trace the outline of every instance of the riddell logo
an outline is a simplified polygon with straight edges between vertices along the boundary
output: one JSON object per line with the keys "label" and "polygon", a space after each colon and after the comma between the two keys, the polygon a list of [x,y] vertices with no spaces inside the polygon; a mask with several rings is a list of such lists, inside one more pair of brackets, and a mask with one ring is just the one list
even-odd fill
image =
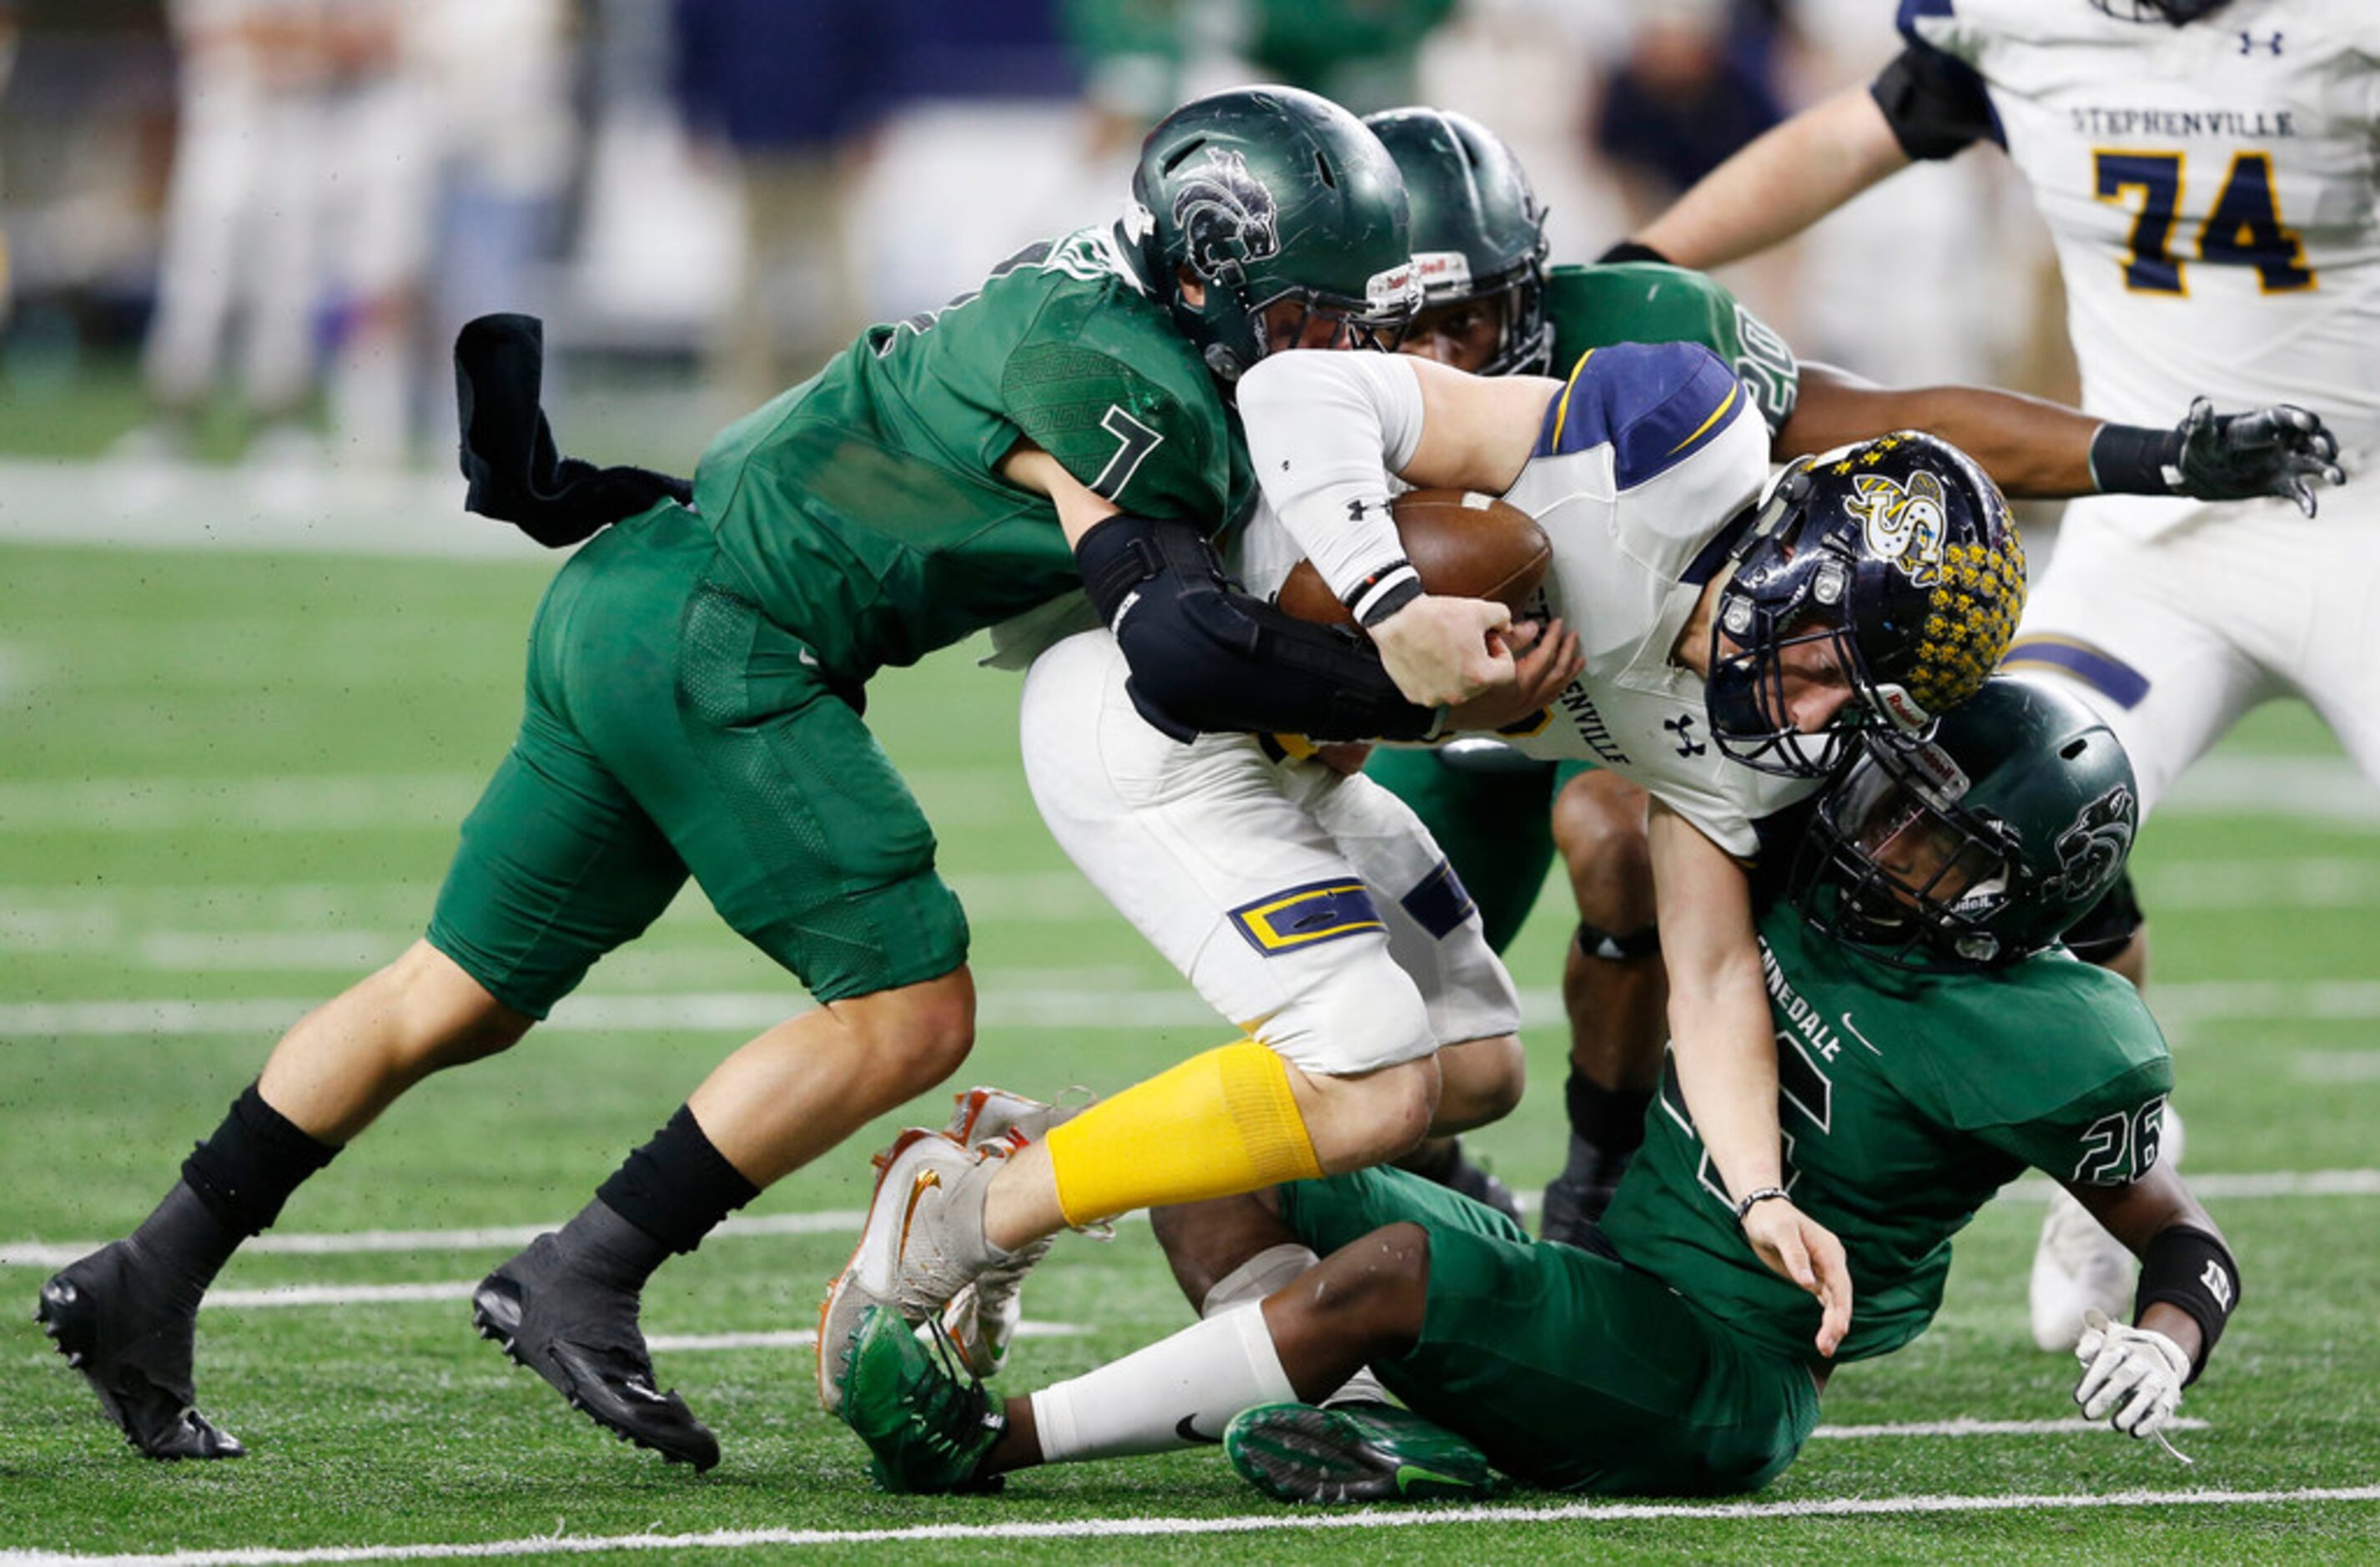
{"label": "riddell logo", "polygon": [[1419,279],[1427,291],[1459,290],[1467,287],[1471,280],[1471,273],[1467,256],[1463,251],[1427,251],[1415,253],[1413,263]]}
{"label": "riddell logo", "polygon": [[1899,686],[1886,686],[1878,688],[1877,695],[1887,716],[1902,734],[1912,734],[1923,729],[1931,722],[1931,715]]}

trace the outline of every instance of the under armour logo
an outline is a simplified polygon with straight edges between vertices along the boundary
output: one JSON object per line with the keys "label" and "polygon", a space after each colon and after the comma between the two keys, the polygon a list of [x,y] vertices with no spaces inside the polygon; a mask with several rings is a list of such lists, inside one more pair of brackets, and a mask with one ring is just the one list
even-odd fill
{"label": "under armour logo", "polygon": [[1663,722],[1663,727],[1673,732],[1679,743],[1677,754],[1682,757],[1689,758],[1706,754],[1708,746],[1693,739],[1689,732],[1695,722],[1694,715],[1689,712]]}
{"label": "under armour logo", "polygon": [[2233,1285],[2229,1276],[2218,1262],[2211,1259],[2206,1262],[2201,1282],[2221,1308],[2228,1313],[2233,1307]]}
{"label": "under armour logo", "polygon": [[2284,34],[2277,30],[2265,39],[2260,39],[2248,30],[2242,30],[2238,34],[2240,44],[2239,54],[2243,56],[2252,55],[2258,48],[2265,49],[2270,55],[2277,56],[2281,54]]}
{"label": "under armour logo", "polygon": [[1361,524],[1367,510],[1386,509],[1386,503],[1370,503],[1360,497],[1348,502],[1348,521]]}

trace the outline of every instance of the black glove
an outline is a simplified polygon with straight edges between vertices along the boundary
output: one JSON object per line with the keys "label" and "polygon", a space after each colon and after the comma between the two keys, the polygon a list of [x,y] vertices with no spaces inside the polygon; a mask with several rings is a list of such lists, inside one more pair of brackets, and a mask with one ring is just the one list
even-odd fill
{"label": "black glove", "polygon": [[2334,485],[2344,484],[2347,475],[2336,461],[2338,444],[2318,417],[2304,408],[2284,404],[2218,416],[2207,397],[2196,397],[2176,432],[2179,436],[2177,492],[2203,500],[2230,500],[2269,495],[2291,498],[2306,516],[2314,516],[2317,508],[2312,480],[2318,477]]}
{"label": "black glove", "polygon": [[2275,405],[2237,413],[2216,414],[2210,400],[2201,395],[2177,427],[2169,431],[2108,424],[2095,432],[2090,455],[2091,469],[2101,493],[2179,494],[2200,500],[2227,501],[2268,496],[2290,498],[2308,517],[2317,511],[2313,481],[2316,477],[2335,485],[2345,483],[2346,474],[2337,462],[2338,443],[2315,414],[2291,405]]}
{"label": "black glove", "polygon": [[499,314],[478,317],[460,330],[455,350],[461,436],[460,466],[468,482],[465,509],[516,526],[548,548],[576,544],[612,523],[644,511],[665,497],[687,504],[693,492],[687,480],[631,467],[602,468],[560,456],[540,401],[542,357],[541,323],[535,316]]}

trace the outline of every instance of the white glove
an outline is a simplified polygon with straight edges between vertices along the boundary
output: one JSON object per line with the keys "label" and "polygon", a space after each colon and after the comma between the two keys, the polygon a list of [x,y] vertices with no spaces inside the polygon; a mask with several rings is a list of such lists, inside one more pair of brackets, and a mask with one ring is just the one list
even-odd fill
{"label": "white glove", "polygon": [[2073,1396],[2087,1418],[2095,1422],[2111,1416],[2113,1428],[2142,1439],[2157,1437],[2178,1409],[2191,1361],[2176,1342],[2155,1330],[2114,1323],[2095,1307],[2085,1314],[2085,1330],[2075,1350],[2084,1371]]}

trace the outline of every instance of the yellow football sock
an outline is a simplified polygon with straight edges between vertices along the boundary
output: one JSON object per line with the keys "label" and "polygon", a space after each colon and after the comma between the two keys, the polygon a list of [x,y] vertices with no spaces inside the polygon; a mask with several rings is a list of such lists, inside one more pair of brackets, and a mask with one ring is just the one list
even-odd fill
{"label": "yellow football sock", "polygon": [[1061,1208],[1070,1225],[1091,1223],[1134,1209],[1200,1200],[1254,1191],[1286,1180],[1317,1178],[1322,1173],[1281,1059],[1262,1045],[1244,1040],[1202,1054],[1100,1102],[1050,1130],[1046,1139]]}

